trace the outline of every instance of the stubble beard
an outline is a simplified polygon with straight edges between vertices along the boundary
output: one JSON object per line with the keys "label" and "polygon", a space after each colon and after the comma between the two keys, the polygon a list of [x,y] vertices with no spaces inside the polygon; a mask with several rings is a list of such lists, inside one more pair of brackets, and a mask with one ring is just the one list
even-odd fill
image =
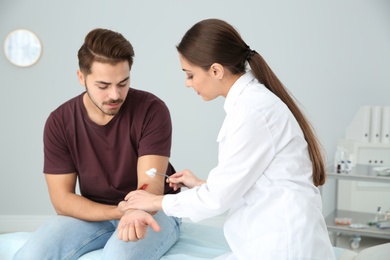
{"label": "stubble beard", "polygon": [[103,113],[106,115],[110,116],[114,116],[118,113],[121,106],[117,108],[112,109],[108,109],[107,111],[103,109],[103,106],[109,104],[113,104],[117,103],[119,104],[123,103],[123,99],[111,100],[105,102],[104,101],[100,107],[95,101],[90,94],[88,90],[88,88],[86,88],[86,92],[87,92],[89,98],[95,106],[97,108]]}

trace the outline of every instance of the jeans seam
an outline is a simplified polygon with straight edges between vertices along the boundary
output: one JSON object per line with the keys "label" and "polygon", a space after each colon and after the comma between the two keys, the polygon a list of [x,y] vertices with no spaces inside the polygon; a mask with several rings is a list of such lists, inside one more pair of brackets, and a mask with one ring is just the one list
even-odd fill
{"label": "jeans seam", "polygon": [[[172,235],[177,236],[176,240],[175,244],[176,243],[180,236],[180,223],[175,219],[172,220],[175,222],[174,229],[173,227],[172,232],[166,237],[171,237]],[[164,244],[162,240],[158,245],[158,246],[155,250],[155,252],[157,252],[162,248],[164,247]],[[163,253],[163,255],[168,251],[170,250],[168,249],[167,251]]]}
{"label": "jeans seam", "polygon": [[112,234],[112,230],[106,229],[104,229],[96,233],[93,239],[87,238],[89,239],[86,239],[82,242],[77,250],[72,250],[65,256],[64,260],[68,260],[70,259],[78,252],[87,245],[104,235],[111,232]]}

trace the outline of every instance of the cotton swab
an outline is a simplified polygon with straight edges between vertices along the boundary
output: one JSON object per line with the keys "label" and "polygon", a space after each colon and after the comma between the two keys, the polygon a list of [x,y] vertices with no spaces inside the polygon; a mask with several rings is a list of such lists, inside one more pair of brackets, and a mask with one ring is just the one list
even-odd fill
{"label": "cotton swab", "polygon": [[164,176],[168,178],[168,180],[170,176],[169,176],[165,174],[161,174],[156,172],[158,171],[154,168],[152,168],[150,169],[145,172],[149,177],[154,178],[156,174],[157,175]]}
{"label": "cotton swab", "polygon": [[[164,176],[169,180],[170,176],[169,176],[165,174],[161,174],[156,172],[158,171],[154,168],[152,168],[150,169],[145,172],[149,177],[154,178],[156,174],[157,175]],[[178,187],[187,187],[182,183],[178,183],[176,184],[180,186]]]}

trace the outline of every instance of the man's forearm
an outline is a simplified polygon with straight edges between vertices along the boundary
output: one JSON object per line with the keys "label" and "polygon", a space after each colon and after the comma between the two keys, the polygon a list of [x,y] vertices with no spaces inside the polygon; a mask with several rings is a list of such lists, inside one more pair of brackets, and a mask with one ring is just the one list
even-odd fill
{"label": "man's forearm", "polygon": [[62,200],[57,202],[53,202],[54,207],[57,213],[57,214],[76,218],[88,221],[101,221],[108,220],[119,219],[123,216],[123,212],[118,209],[116,205],[107,205],[99,203],[94,202],[86,198],[76,194],[67,194]]}

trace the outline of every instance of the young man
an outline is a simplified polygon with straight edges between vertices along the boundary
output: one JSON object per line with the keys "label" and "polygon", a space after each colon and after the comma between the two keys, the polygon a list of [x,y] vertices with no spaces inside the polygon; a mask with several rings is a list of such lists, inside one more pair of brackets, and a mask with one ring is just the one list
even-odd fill
{"label": "young man", "polygon": [[[17,253],[14,259],[75,259],[90,251],[103,248],[103,259],[159,259],[179,238],[180,219],[166,216],[163,212],[157,212],[153,217],[141,210],[130,210],[123,212],[117,206],[131,190],[141,189],[159,195],[175,192],[164,181],[164,177],[151,178],[144,172],[151,168],[156,168],[158,172],[170,175],[175,171],[169,162],[172,129],[169,111],[164,102],[150,93],[130,88],[130,74],[134,53],[132,45],[119,33],[104,29],[95,29],[88,34],[78,53],[79,64],[78,79],[87,91],[63,104],[49,115],[44,130],[44,172],[51,200],[58,215],[50,219],[46,224],[39,228]],[[119,220],[126,215],[127,231],[133,242],[122,241],[117,229]],[[76,194],[75,189],[78,180],[81,195]]]}

